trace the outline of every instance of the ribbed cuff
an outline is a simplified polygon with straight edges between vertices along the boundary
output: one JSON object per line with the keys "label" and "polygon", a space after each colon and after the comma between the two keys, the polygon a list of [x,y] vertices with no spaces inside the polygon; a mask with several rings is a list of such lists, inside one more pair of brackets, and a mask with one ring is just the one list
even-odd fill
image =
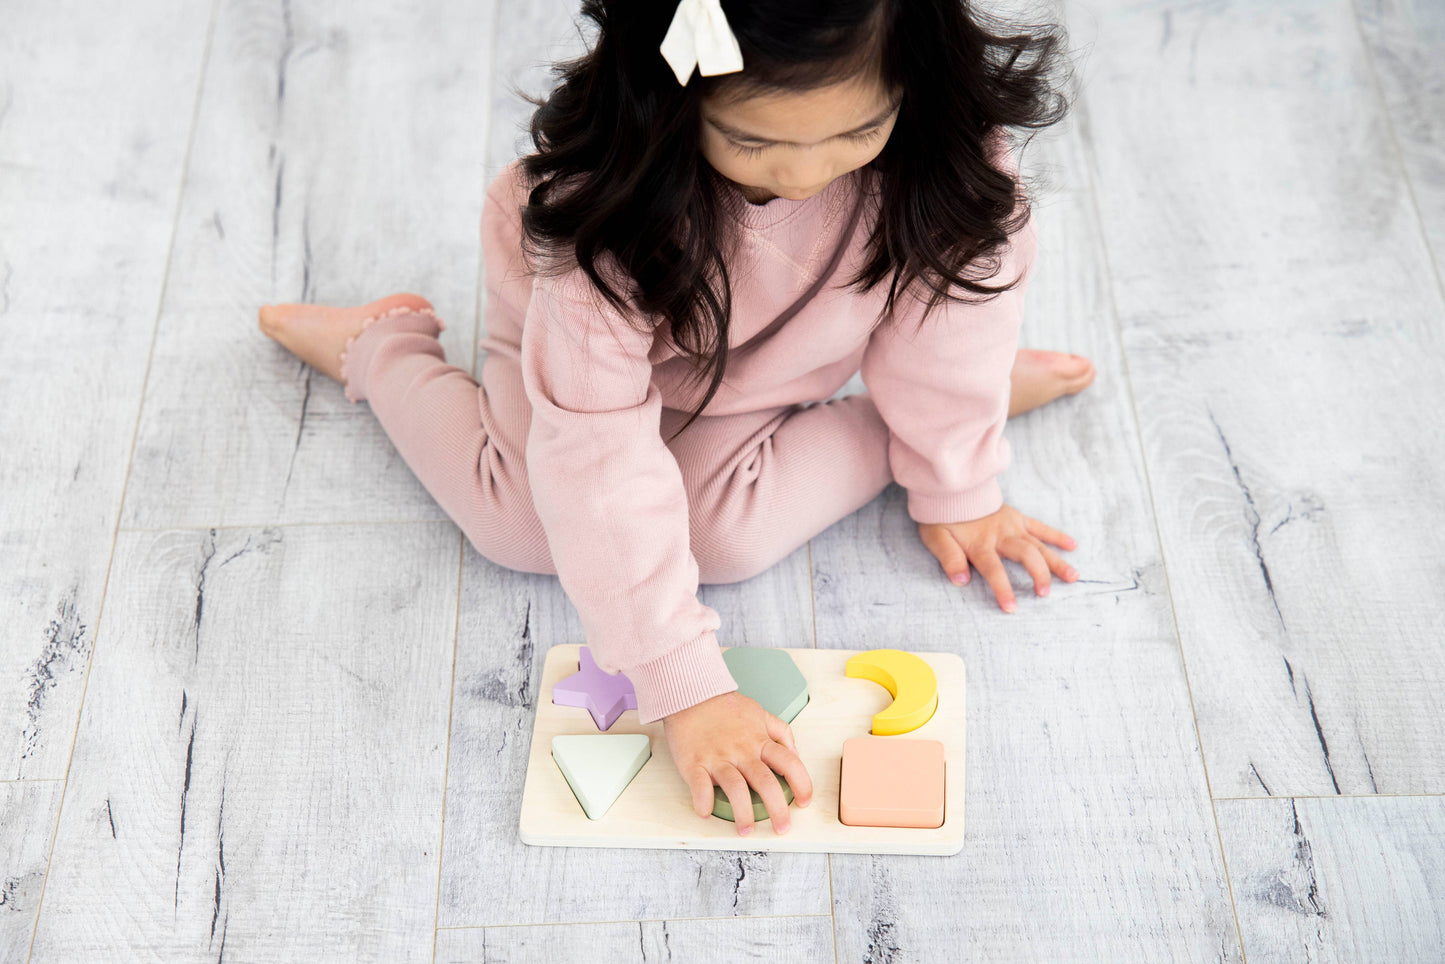
{"label": "ribbed cuff", "polygon": [[723,658],[713,630],[707,630],[692,640],[650,661],[626,670],[625,674],[632,682],[638,703],[639,723],[647,724],[720,694],[738,690]]}
{"label": "ribbed cuff", "polygon": [[971,521],[996,512],[1004,503],[999,481],[994,477],[970,490],[947,496],[925,496],[909,491],[907,503],[909,516],[915,521],[921,523],[954,523]]}
{"label": "ribbed cuff", "polygon": [[365,377],[373,352],[382,335],[389,333],[408,332],[437,336],[446,326],[432,309],[404,305],[365,320],[361,329],[348,340],[340,356],[340,371],[345,397],[354,404],[366,399]]}

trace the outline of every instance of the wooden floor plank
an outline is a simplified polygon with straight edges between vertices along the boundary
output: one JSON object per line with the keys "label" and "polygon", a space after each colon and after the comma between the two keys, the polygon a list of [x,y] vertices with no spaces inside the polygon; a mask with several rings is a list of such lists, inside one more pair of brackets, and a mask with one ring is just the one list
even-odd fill
{"label": "wooden floor plank", "polygon": [[[1438,792],[1445,790],[1445,723],[1439,711],[1445,656],[1439,644],[1440,574],[1437,530],[1445,521],[1445,500],[1423,480],[1445,472],[1445,452],[1436,441],[1445,425],[1438,409],[1420,407],[1416,400],[1437,391],[1445,353],[1370,333],[1356,338],[1295,334],[1284,344],[1258,338],[1252,348],[1195,345],[1174,336],[1136,333],[1128,341],[1156,490],[1167,494],[1157,505],[1214,793],[1221,796]],[[1379,373],[1368,387],[1357,383],[1368,372]]]}
{"label": "wooden floor plank", "polygon": [[[1079,580],[1037,600],[1022,567],[1007,563],[1021,609],[1005,616],[981,581],[952,588],[916,535],[897,486],[755,580],[700,591],[723,616],[723,645],[924,646],[960,653],[969,667],[968,844],[956,859],[526,848],[515,832],[540,668],[548,646],[584,638],[556,577],[513,573],[463,547],[462,599],[456,599],[459,535],[402,463],[372,415],[258,333],[254,313],[263,301],[360,302],[400,289],[427,294],[446,317],[448,357],[470,365],[478,308],[477,221],[485,184],[522,149],[530,107],[505,85],[543,92],[551,63],[583,49],[576,4],[219,4],[208,48],[211,6],[151,0],[112,17],[67,1],[0,13],[0,224],[0,313],[5,332],[0,457],[0,726],[0,798],[0,959],[22,959],[38,916],[34,959],[429,960],[689,959],[722,955],[787,960],[1046,960],[1426,960],[1445,940],[1440,796],[1254,800],[1267,794],[1440,794],[1445,784],[1440,566],[1430,534],[1445,520],[1440,373],[1445,364],[1442,12],[1416,0],[1144,5],[1098,0],[1067,7],[1086,87],[1070,125],[1028,147],[1025,169],[1053,173],[1038,210],[1042,250],[1021,343],[1088,354],[1100,371],[1089,390],[1009,423],[1015,461],[1002,480],[1011,505],[1078,537]],[[129,490],[120,504],[158,306],[159,329]],[[102,618],[99,611],[117,514],[123,528]]]}
{"label": "wooden floor plank", "polygon": [[1272,962],[1438,961],[1445,941],[1445,796],[1381,797],[1364,798],[1320,798],[1218,801],[1219,820],[1249,961]]}
{"label": "wooden floor plank", "polygon": [[63,782],[59,780],[30,780],[0,783],[0,960],[11,962],[25,961],[28,955],[44,883],[52,839],[61,801]]}
{"label": "wooden floor plank", "polygon": [[1392,130],[1400,149],[1411,191],[1433,251],[1437,277],[1445,270],[1445,5],[1429,0],[1356,0],[1355,5],[1388,112]]}
{"label": "wooden floor plank", "polygon": [[[1096,75],[1086,100],[1104,236],[1201,735],[1216,796],[1445,791],[1445,727],[1437,710],[1445,656],[1437,644],[1442,595],[1436,530],[1445,524],[1445,500],[1431,481],[1445,472],[1439,372],[1445,364],[1442,297],[1351,6],[1342,2],[1146,9],[1120,2],[1104,4]],[[1161,69],[1156,82],[1140,84],[1115,65],[1145,55]]]}
{"label": "wooden floor plank", "polygon": [[523,4],[499,4],[490,61],[490,108],[485,170],[487,178],[495,177],[512,159],[535,150],[529,135],[529,123],[535,107],[521,95],[544,97],[557,78],[551,69],[554,63],[583,55],[588,40],[595,39],[596,29],[580,12],[580,5],[574,0],[536,0]]}
{"label": "wooden floor plank", "polygon": [[968,587],[952,587],[907,515],[904,490],[892,484],[882,498],[813,540],[819,647],[914,647],[957,652],[968,668],[968,768],[963,851],[955,858],[831,857],[839,960],[944,960],[965,954],[979,960],[1240,960],[1239,946],[1145,481],[1087,183],[1083,146],[1074,126],[1031,142],[1021,156],[1026,176],[1046,175],[1053,188],[1034,195],[1041,253],[1027,297],[1022,341],[1031,347],[1080,352],[1093,360],[1099,375],[1084,392],[1009,421],[1006,429],[1015,458],[1001,479],[1007,504],[1078,539],[1078,549],[1062,553],[1081,573],[1073,584],[1054,579],[1049,597],[1038,598],[1023,567],[1005,561],[1020,608],[1006,615],[976,570]]}
{"label": "wooden floor plank", "polygon": [[0,713],[0,779],[64,777],[97,620],[163,282],[209,20],[209,4],[152,3],[131,7],[58,2],[4,5],[0,12],[0,314],[5,364],[0,379]]}
{"label": "wooden floor plank", "polygon": [[371,3],[222,4],[206,78],[171,272],[123,518],[125,527],[440,519],[445,515],[406,467],[367,406],[345,402],[339,386],[300,362],[257,330],[257,310],[265,302],[363,303],[393,292],[411,290],[430,298],[449,327],[441,340],[452,361],[470,367],[475,319],[486,67],[492,4]]}
{"label": "wooden floor plank", "polygon": [[33,953],[36,962],[155,957],[167,959],[427,961],[432,950],[456,598],[458,535],[448,524],[123,533],[79,731]]}
{"label": "wooden floor plank", "polygon": [[1265,332],[1357,333],[1364,329],[1429,335],[1440,297],[1432,265],[1350,0],[1280,0],[1268,3],[1137,4],[1129,0],[1089,0],[1069,7],[1069,22],[1091,41],[1083,107],[1119,319],[1124,329],[1165,330],[1244,345]]}

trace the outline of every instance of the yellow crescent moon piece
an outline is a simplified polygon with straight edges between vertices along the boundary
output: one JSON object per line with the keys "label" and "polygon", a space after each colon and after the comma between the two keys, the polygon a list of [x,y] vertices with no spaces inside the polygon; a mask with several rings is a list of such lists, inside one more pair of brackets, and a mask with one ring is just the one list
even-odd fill
{"label": "yellow crescent moon piece", "polygon": [[894,698],[894,703],[873,717],[871,733],[882,736],[903,734],[919,728],[933,716],[938,702],[936,673],[928,663],[915,654],[895,649],[877,649],[856,654],[847,661],[845,671],[847,677],[868,679],[885,687]]}

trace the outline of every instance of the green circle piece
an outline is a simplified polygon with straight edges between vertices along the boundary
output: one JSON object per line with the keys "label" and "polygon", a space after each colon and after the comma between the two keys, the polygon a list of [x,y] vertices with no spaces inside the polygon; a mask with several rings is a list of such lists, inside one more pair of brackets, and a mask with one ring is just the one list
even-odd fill
{"label": "green circle piece", "polygon": [[[714,785],[715,799],[712,815],[731,822],[735,822],[733,809],[725,793],[720,786]],[[755,822],[769,819],[765,804],[755,789],[749,787]],[[791,805],[795,796],[785,777],[774,773],[781,786],[786,804]]]}

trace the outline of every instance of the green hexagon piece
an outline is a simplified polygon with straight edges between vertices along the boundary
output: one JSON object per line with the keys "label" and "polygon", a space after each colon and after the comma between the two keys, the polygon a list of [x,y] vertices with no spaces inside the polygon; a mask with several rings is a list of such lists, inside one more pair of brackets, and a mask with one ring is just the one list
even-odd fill
{"label": "green hexagon piece", "polygon": [[[733,808],[721,787],[714,785],[715,799],[713,811],[713,815],[728,821],[735,822]],[[755,789],[749,787],[755,822],[770,819],[765,804]],[[785,800],[790,806],[794,799],[794,794],[785,777],[775,773],[783,791]]]}
{"label": "green hexagon piece", "polygon": [[730,647],[722,654],[731,674],[738,685],[740,693],[756,700],[764,709],[790,724],[808,702],[809,698],[807,683],[790,654],[780,649],[745,647]]}

